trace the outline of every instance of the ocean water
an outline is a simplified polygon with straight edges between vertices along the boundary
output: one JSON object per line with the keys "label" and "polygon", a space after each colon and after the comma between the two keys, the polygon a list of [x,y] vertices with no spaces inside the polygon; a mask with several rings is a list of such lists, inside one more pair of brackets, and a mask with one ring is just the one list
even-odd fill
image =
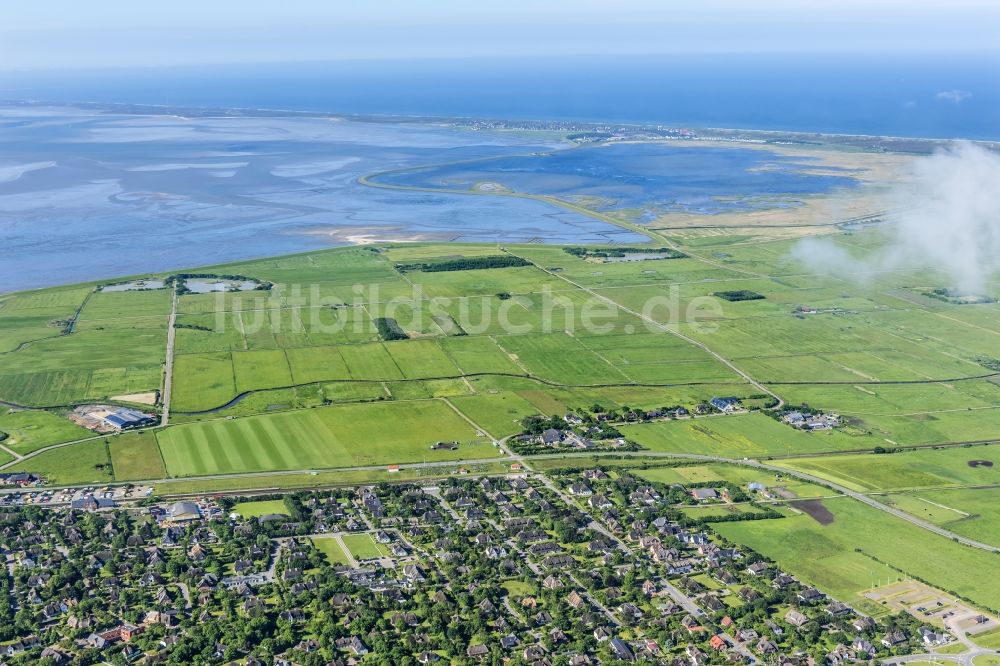
{"label": "ocean water", "polygon": [[372,61],[111,71],[97,72],[0,74],[0,99],[36,99],[69,102],[88,101],[143,104],[267,108],[341,113],[654,123],[680,126],[746,128],[943,138],[1000,139],[1000,55],[975,53],[945,55],[884,53],[853,55],[715,55],[644,57],[481,60]]}
{"label": "ocean water", "polygon": [[731,127],[946,138],[1000,139],[1000,68],[996,57],[973,55],[943,57],[899,55],[873,58],[758,56],[479,61],[356,62],[66,73],[0,74],[0,99],[212,108],[253,108],[389,116],[378,121],[293,117],[181,117],[168,112],[154,116],[66,107],[0,105],[0,292],[313,249],[370,238],[416,237],[437,240],[552,243],[637,242],[642,237],[591,218],[535,201],[512,198],[382,190],[359,185],[359,175],[489,157],[474,169],[446,167],[395,174],[391,178],[432,187],[495,180],[520,191],[605,200],[607,208],[641,208],[647,216],[673,211],[709,213],[795,204],[795,197],[853,186],[849,174],[808,175],[801,163],[767,152],[670,149],[634,146],[552,153],[566,146],[534,136],[499,131],[465,131],[409,118],[422,116],[660,124],[675,127]]}

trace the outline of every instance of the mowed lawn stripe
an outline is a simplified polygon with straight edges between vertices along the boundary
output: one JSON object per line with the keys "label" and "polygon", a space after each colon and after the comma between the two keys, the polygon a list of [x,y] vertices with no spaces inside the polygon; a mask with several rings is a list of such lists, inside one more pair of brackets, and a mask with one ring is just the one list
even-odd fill
{"label": "mowed lawn stripe", "polygon": [[225,437],[216,423],[213,423],[210,428],[206,429],[206,438],[207,452],[210,457],[215,468],[228,469],[240,469],[240,465],[234,465],[234,459],[229,456],[227,449],[230,443],[229,438]]}
{"label": "mowed lawn stripe", "polygon": [[286,419],[284,425],[292,436],[288,447],[294,451],[299,462],[311,467],[321,464],[325,457],[326,450],[325,443],[332,439],[332,435],[320,418],[311,412],[306,419]]}
{"label": "mowed lawn stripe", "polygon": [[[235,473],[251,471],[317,469],[381,464],[485,458],[496,456],[496,450],[488,440],[476,437],[473,428],[444,402],[437,400],[416,400],[403,402],[358,403],[241,418],[172,426],[159,434],[158,439],[170,476],[185,476]],[[435,441],[459,441],[459,450],[431,450]]]}
{"label": "mowed lawn stripe", "polygon": [[204,448],[197,440],[204,439],[204,433],[199,430],[188,429],[188,430],[170,429],[157,433],[156,438],[168,475],[187,475],[190,469],[208,469],[201,454]]}
{"label": "mowed lawn stripe", "polygon": [[253,447],[247,446],[243,447],[242,454],[245,461],[245,466],[256,469],[280,468],[288,464],[275,443],[280,435],[277,431],[268,433],[269,427],[273,427],[269,422],[260,420],[247,420],[242,423],[247,430],[247,440],[257,440],[270,443],[270,446]]}

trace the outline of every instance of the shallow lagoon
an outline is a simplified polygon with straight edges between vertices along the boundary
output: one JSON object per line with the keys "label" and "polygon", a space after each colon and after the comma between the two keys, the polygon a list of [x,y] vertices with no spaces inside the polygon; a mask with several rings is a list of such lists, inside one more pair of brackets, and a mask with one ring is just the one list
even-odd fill
{"label": "shallow lagoon", "polygon": [[136,280],[129,282],[105,285],[101,287],[101,291],[108,292],[143,291],[144,290],[157,290],[165,287],[165,280],[150,279],[148,280]]}
{"label": "shallow lagoon", "polygon": [[[514,192],[547,195],[581,203],[600,211],[635,209],[637,219],[646,219],[667,213],[713,214],[750,211],[798,205],[803,197],[856,187],[857,182],[847,171],[837,175],[816,173],[817,164],[801,158],[792,158],[765,149],[705,146],[696,147],[659,143],[622,143],[609,145],[591,145],[548,153],[486,159],[475,163],[449,164],[381,175],[378,179],[383,182],[407,186],[453,189],[481,189],[481,183],[495,184]],[[835,171],[828,166],[822,166],[824,172]]]}
{"label": "shallow lagoon", "polygon": [[184,282],[186,289],[191,292],[198,294],[220,292],[227,292],[250,291],[255,289],[261,284],[253,280],[199,279],[186,279]]}

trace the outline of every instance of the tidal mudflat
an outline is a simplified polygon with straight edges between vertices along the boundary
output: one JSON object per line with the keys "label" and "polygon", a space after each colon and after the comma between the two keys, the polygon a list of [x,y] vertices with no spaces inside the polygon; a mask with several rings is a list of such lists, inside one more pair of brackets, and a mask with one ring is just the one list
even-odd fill
{"label": "tidal mudflat", "polygon": [[291,252],[375,239],[420,239],[498,242],[638,242],[642,237],[599,220],[534,201],[460,195],[393,192],[358,185],[358,176],[375,171],[454,160],[558,148],[557,144],[496,132],[470,132],[436,124],[367,122],[313,117],[249,117],[191,118],[167,115],[143,116],[79,109],[12,106],[0,109],[0,291],[6,291]]}
{"label": "tidal mudflat", "polygon": [[[515,243],[641,243],[646,237],[598,218],[603,211],[642,224],[666,214],[713,215],[794,208],[810,198],[857,186],[852,169],[818,171],[815,162],[766,150],[634,142],[581,147],[552,133],[473,131],[448,123],[349,120],[331,117],[139,115],[88,109],[12,106],[0,108],[0,292],[120,275],[137,274],[356,243],[407,240]],[[359,178],[374,174],[373,183],[401,188],[368,187]],[[547,200],[510,196],[517,193],[543,195]]]}

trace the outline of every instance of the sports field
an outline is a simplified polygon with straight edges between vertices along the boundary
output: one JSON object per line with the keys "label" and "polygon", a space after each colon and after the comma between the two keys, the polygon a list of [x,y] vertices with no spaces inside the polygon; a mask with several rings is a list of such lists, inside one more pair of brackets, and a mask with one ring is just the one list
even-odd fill
{"label": "sports field", "polygon": [[[181,425],[158,433],[157,438],[170,476],[195,476],[276,470],[312,469],[451,460],[465,460],[495,456],[499,453],[490,443],[477,435],[473,427],[441,400],[348,404],[230,420],[219,420]],[[458,451],[431,451],[431,445],[438,441],[459,441]]]}
{"label": "sports field", "polygon": [[288,515],[288,510],[283,500],[263,500],[259,501],[239,502],[233,506],[232,512],[236,513],[245,518],[250,518],[271,515]]}
{"label": "sports field", "polygon": [[354,557],[358,560],[375,559],[388,556],[389,552],[383,545],[378,543],[368,534],[349,534],[342,537],[344,544]]}
{"label": "sports field", "polygon": [[331,565],[345,565],[349,564],[349,560],[339,542],[334,537],[313,537],[311,541],[313,545],[323,554]]}

